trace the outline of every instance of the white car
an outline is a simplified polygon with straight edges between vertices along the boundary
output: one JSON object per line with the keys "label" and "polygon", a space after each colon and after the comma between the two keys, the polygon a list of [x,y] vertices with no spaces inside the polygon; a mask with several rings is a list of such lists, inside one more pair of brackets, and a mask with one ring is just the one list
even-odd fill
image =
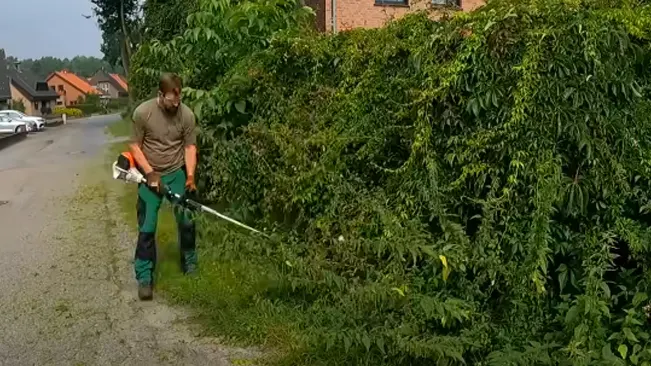
{"label": "white car", "polygon": [[25,122],[18,121],[14,121],[4,115],[0,115],[0,133],[22,133],[27,132],[27,126]]}
{"label": "white car", "polygon": [[24,122],[27,126],[29,131],[40,131],[44,129],[45,125],[45,120],[40,117],[35,117],[26,115],[20,111],[12,110],[0,110],[0,116],[4,116],[16,121]]}

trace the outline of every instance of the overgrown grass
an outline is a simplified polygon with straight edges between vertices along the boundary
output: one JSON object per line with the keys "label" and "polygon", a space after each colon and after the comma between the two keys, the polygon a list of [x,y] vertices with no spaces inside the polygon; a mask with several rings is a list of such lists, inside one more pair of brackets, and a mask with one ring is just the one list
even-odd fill
{"label": "overgrown grass", "polygon": [[121,120],[106,127],[106,132],[110,135],[114,137],[125,137],[130,135],[131,131],[131,123],[130,119],[126,118]]}

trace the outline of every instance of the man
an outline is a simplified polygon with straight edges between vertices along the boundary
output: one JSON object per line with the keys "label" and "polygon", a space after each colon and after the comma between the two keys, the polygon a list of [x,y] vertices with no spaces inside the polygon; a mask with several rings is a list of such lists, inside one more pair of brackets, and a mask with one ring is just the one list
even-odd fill
{"label": "man", "polygon": [[[180,77],[174,74],[166,73],[160,77],[158,96],[139,105],[133,113],[133,140],[129,145],[129,149],[138,167],[146,177],[147,184],[139,184],[138,191],[137,213],[139,230],[134,266],[136,278],[139,284],[138,295],[141,300],[151,300],[153,296],[154,273],[156,260],[156,246],[155,239],[158,214],[162,198],[161,185],[165,186],[173,193],[183,194],[196,190],[194,176],[196,165],[196,127],[195,117],[191,109],[181,102],[182,83]],[[184,210],[175,209],[175,215],[178,227],[181,255],[181,266],[184,273],[190,274],[196,271],[197,259],[195,244],[195,227],[193,222]]]}

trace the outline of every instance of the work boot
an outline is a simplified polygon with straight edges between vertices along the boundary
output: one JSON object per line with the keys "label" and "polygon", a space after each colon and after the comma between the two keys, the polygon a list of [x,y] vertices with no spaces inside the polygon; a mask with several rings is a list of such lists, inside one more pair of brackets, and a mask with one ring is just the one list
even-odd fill
{"label": "work boot", "polygon": [[185,275],[192,275],[196,273],[198,269],[197,262],[197,258],[196,251],[192,250],[187,251],[183,251],[181,254],[181,266],[182,270]]}
{"label": "work boot", "polygon": [[197,271],[197,266],[194,264],[189,264],[185,266],[184,270],[184,274],[187,275],[194,275]]}
{"label": "work boot", "polygon": [[138,296],[141,301],[148,301],[153,299],[153,288],[151,284],[140,284],[138,290]]}

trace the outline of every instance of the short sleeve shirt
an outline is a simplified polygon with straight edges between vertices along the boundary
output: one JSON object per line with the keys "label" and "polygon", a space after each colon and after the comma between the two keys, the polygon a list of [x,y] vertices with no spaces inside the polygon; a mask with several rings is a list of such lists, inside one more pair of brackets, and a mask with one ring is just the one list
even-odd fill
{"label": "short sleeve shirt", "polygon": [[172,172],[180,168],[185,164],[184,155],[184,147],[196,144],[196,126],[195,115],[189,107],[181,103],[175,115],[170,115],[157,105],[157,97],[139,105],[133,113],[133,133],[132,138],[134,142],[139,144],[147,160],[155,171],[164,175]]}

